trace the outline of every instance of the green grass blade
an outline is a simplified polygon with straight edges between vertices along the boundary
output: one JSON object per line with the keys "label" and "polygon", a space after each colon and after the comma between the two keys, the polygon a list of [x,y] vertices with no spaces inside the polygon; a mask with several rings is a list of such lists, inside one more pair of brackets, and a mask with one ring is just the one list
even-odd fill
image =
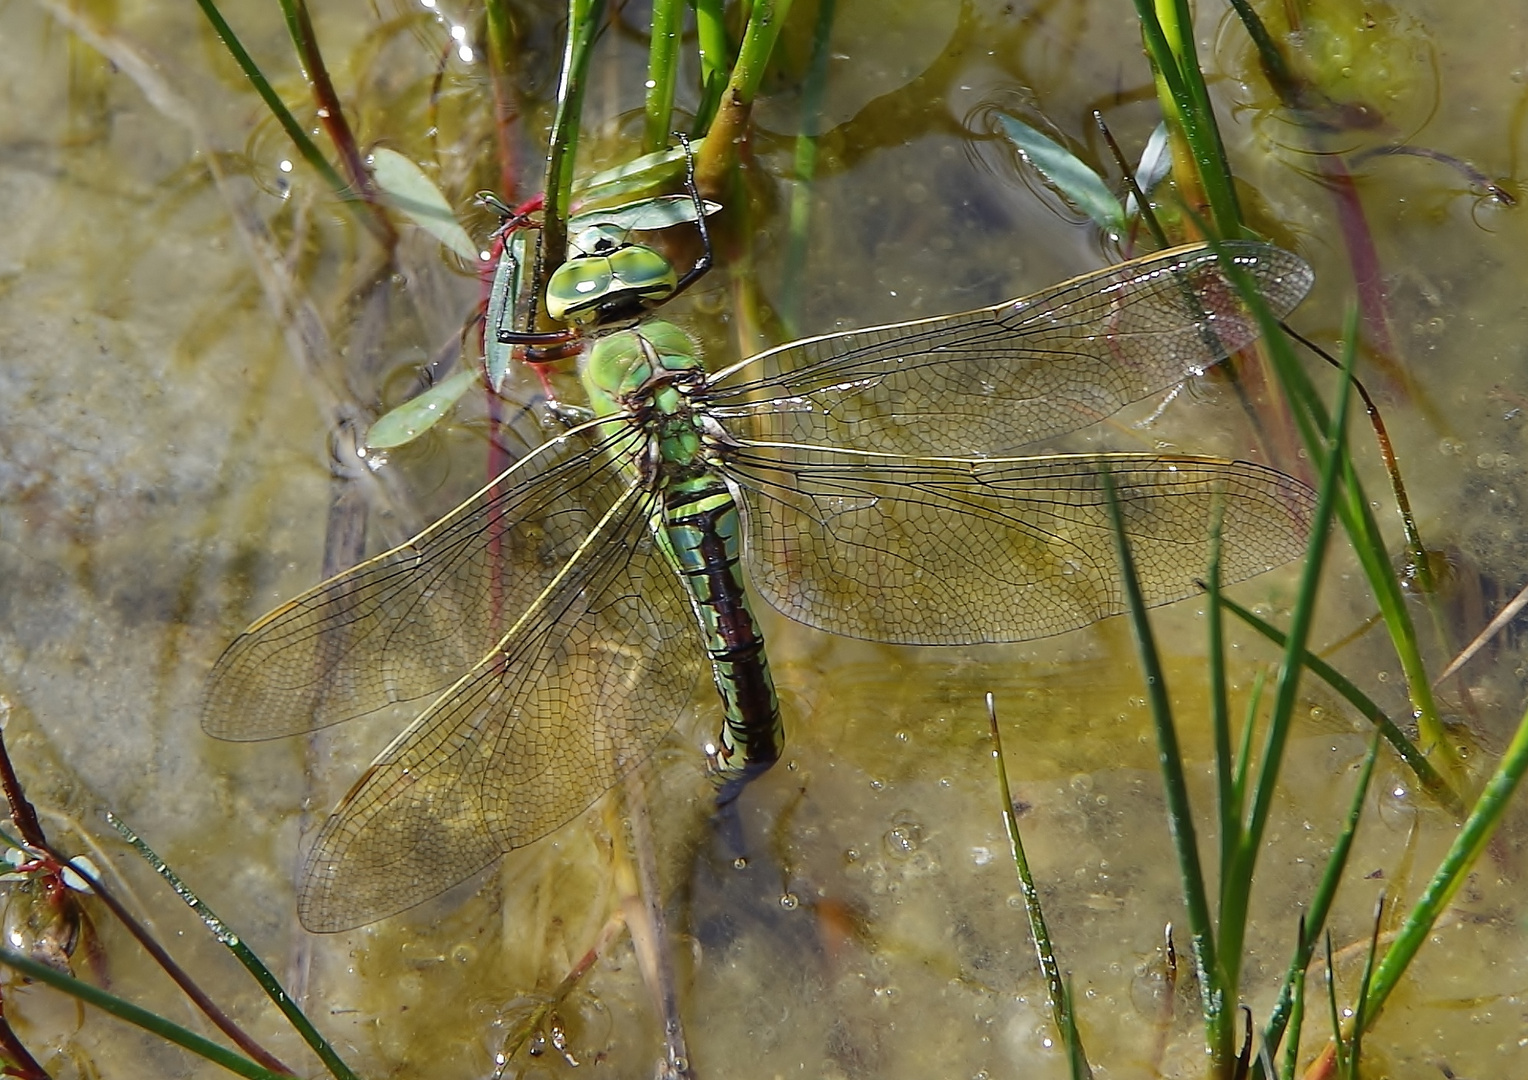
{"label": "green grass blade", "polygon": [[1336,839],[1317,888],[1308,902],[1306,913],[1301,916],[1296,944],[1279,996],[1264,1027],[1263,1038],[1265,1045],[1277,1046],[1288,1028],[1293,1043],[1297,1046],[1299,1035],[1299,1017],[1305,974],[1322,934],[1349,858],[1367,796],[1379,745],[1379,736],[1376,732],[1363,762],[1343,826]]}
{"label": "green grass blade", "polygon": [[[1305,667],[1351,704],[1374,725],[1379,733],[1393,748],[1416,777],[1422,789],[1457,817],[1465,814],[1463,801],[1443,776],[1433,767],[1428,759],[1371,698],[1327,662],[1307,650],[1300,660]],[[1220,602],[1231,613],[1279,647],[1285,647],[1287,640],[1285,634],[1233,600],[1222,596]]]}
{"label": "green grass blade", "polygon": [[1230,1005],[1217,956],[1217,947],[1199,855],[1183,760],[1178,741],[1164,674],[1146,611],[1146,607],[1112,477],[1105,470],[1103,480],[1126,607],[1135,636],[1158,742],[1158,754],[1168,809],[1169,826],[1178,860],[1180,877],[1189,922],[1209,1048],[1215,1069],[1234,1059]]}
{"label": "green grass blade", "polygon": [[[1210,687],[1211,724],[1214,743],[1216,795],[1220,855],[1219,866],[1223,868],[1230,866],[1241,837],[1241,820],[1243,812],[1242,790],[1239,780],[1241,772],[1232,755],[1223,618],[1219,602],[1221,594],[1221,563],[1223,551],[1223,509],[1217,505],[1210,528],[1210,552],[1205,583],[1208,596],[1207,608],[1208,668]],[[1248,714],[1247,729],[1251,728],[1254,715]],[[1227,878],[1222,873],[1222,889]],[[1225,906],[1223,894],[1219,905]]]}
{"label": "green grass blade", "polygon": [[202,921],[218,942],[228,948],[262,988],[292,1026],[320,1059],[336,1080],[358,1080],[354,1074],[297,1006],[270,970],[237,934],[223,922],[129,826],[115,815],[108,813],[108,821]]}
{"label": "green grass blade", "polygon": [[1365,1014],[1371,1022],[1376,1018],[1416,953],[1429,936],[1433,924],[1454,896],[1492,836],[1528,766],[1528,714],[1525,714],[1500,763],[1485,787],[1433,877],[1406,919],[1376,970],[1364,1002]]}
{"label": "green grass blade", "polygon": [[[1338,494],[1338,466],[1345,458],[1344,452],[1349,385],[1345,380],[1339,389],[1338,405],[1329,434],[1328,452],[1320,482],[1303,569],[1275,689],[1259,767],[1254,778],[1242,839],[1229,867],[1224,868],[1220,930],[1224,976],[1228,989],[1238,988],[1254,871],[1272,806],[1287,739],[1292,726],[1307,636],[1313,621],[1329,531]],[[1356,354],[1356,319],[1351,317],[1345,335],[1345,370],[1350,370]]]}
{"label": "green grass blade", "polygon": [[[1446,739],[1409,612],[1389,559],[1385,543],[1350,458],[1345,451],[1341,456],[1343,490],[1335,510],[1369,582],[1404,674],[1422,737],[1422,751],[1437,756],[1450,778],[1457,777],[1462,771],[1456,754]],[[1268,309],[1239,268],[1223,263],[1223,269],[1238,288],[1262,328],[1268,354],[1305,446],[1317,469],[1324,471],[1327,451],[1322,432],[1330,429],[1330,420],[1316,391]]]}
{"label": "green grass blade", "polygon": [[1038,892],[1023,848],[1001,743],[1001,737],[993,694],[987,693],[986,701],[1004,821],[1010,843],[1011,854],[1018,874],[1027,917],[1040,968],[1046,981],[1053,1019],[1067,1053],[1072,1076],[1076,1080],[1092,1076],[1077,1030],[1070,988],[1062,976],[1045,920]]}
{"label": "green grass blade", "polygon": [[295,146],[300,156],[321,176],[338,198],[347,201],[357,201],[359,196],[334,168],[274,90],[212,0],[196,0],[218,37]]}
{"label": "green grass blade", "polygon": [[0,964],[10,967],[30,979],[45,984],[136,1026],[249,1080],[291,1080],[291,1075],[267,1069],[232,1051],[143,1008],[19,953],[0,947]]}
{"label": "green grass blade", "polygon": [[1352,1035],[1349,1048],[1350,1066],[1356,1078],[1362,1055],[1362,1041],[1367,1024],[1366,1009],[1367,996],[1371,983],[1383,919],[1385,900],[1382,893],[1376,904],[1369,945],[1366,951],[1364,968],[1361,975],[1352,1024]]}
{"label": "green grass blade", "polygon": [[1342,1028],[1338,1006],[1333,955],[1330,933],[1324,935],[1326,964],[1324,975],[1330,1021],[1333,1033],[1332,1042],[1338,1076],[1347,1078],[1349,1074],[1345,1044],[1342,1035]]}
{"label": "green grass blade", "polygon": [[[1306,968],[1302,967],[1295,975],[1293,983],[1292,998],[1287,1029],[1287,1042],[1284,1048],[1283,1059],[1279,1072],[1280,1080],[1293,1080],[1298,1066],[1300,1041],[1305,1008]],[[1302,919],[1300,935],[1304,937],[1304,924]],[[1265,1046],[1270,1045],[1265,1039]]]}
{"label": "green grass blade", "polygon": [[[1252,691],[1248,700],[1242,732],[1235,759],[1232,788],[1234,801],[1242,814],[1245,810],[1246,786],[1252,759],[1252,747],[1256,726],[1256,718],[1259,712],[1266,683],[1266,673],[1260,670],[1254,675]],[[1231,603],[1222,597],[1222,604]]]}

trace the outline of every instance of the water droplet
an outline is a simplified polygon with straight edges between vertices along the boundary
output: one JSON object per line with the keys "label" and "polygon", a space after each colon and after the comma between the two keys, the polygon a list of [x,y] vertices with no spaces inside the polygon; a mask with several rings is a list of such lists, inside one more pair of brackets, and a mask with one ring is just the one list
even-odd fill
{"label": "water droplet", "polygon": [[788,892],[781,895],[779,902],[782,909],[789,911],[795,910],[799,905],[799,898],[793,893]]}
{"label": "water droplet", "polygon": [[898,858],[908,858],[921,846],[922,838],[921,826],[915,822],[903,822],[893,826],[884,836],[884,843],[889,854]]}

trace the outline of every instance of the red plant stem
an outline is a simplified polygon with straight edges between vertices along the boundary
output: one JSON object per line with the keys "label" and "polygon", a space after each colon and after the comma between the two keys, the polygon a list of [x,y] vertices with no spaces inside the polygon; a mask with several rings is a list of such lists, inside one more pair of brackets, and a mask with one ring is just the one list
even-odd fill
{"label": "red plant stem", "polygon": [[296,40],[302,67],[313,91],[318,107],[319,118],[337,151],[347,179],[361,199],[370,206],[383,231],[384,242],[390,250],[396,242],[396,231],[381,209],[379,194],[363,160],[353,132],[349,125],[320,51],[305,0],[292,0],[292,9],[298,25]]}
{"label": "red plant stem", "polygon": [[0,788],[9,804],[11,817],[24,844],[41,848],[46,842],[46,838],[35,809],[25,795],[4,742],[3,730],[0,730]]}
{"label": "red plant stem", "polygon": [[295,1077],[295,1072],[241,1030],[170,956],[143,925],[136,920],[95,875],[91,874],[44,842],[37,847],[62,867],[69,868],[88,884],[91,890],[134,937],[206,1017],[247,1055],[267,1069]]}
{"label": "red plant stem", "polygon": [[50,1080],[49,1075],[30,1053],[13,1031],[3,1013],[3,1000],[0,1000],[0,1057],[5,1060],[4,1075],[25,1080]]}

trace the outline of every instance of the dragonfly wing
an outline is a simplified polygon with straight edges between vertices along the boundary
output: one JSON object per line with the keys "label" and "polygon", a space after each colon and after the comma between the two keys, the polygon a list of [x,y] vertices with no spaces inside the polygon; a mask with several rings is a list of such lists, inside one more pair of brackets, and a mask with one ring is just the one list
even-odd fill
{"label": "dragonfly wing", "polygon": [[323,827],[308,857],[299,897],[300,920],[310,931],[327,932],[359,926],[412,906],[469,877],[512,849],[531,843],[575,817],[649,755],[689,705],[706,663],[687,595],[646,531],[651,497],[632,487],[561,576],[491,652],[443,694],[377,758]]}
{"label": "dragonfly wing", "polygon": [[314,730],[400,702],[433,697],[489,652],[513,618],[535,599],[628,485],[618,464],[625,432],[606,429],[574,431],[539,447],[485,488],[413,539],[316,586],[256,622],[230,645],[212,671],[203,704],[202,725],[211,736],[234,740],[268,739]]}
{"label": "dragonfly wing", "polygon": [[1106,470],[1114,482],[1148,604],[1160,604],[1191,595],[1206,571],[1213,514],[1222,515],[1222,578],[1237,581],[1292,559],[1301,552],[1313,503],[1313,493],[1300,482],[1260,465],[1207,458],[1115,454],[996,459],[916,459],[797,446],[750,445],[729,452],[726,472],[746,493],[750,583],[779,610],[802,623],[852,637],[908,644],[968,644],[1029,639],[1076,629],[1124,610],[1103,478]]}
{"label": "dragonfly wing", "polygon": [[[841,445],[887,453],[970,456],[1006,452],[1087,426],[1130,403],[1179,384],[1258,337],[1257,322],[1211,250],[1202,245],[1160,252],[1066,282],[1032,296],[965,313],[806,339],[762,353],[715,376],[710,393],[711,411],[739,439]],[[1240,242],[1221,245],[1281,318],[1303,298],[1314,278],[1300,258],[1268,245]]]}

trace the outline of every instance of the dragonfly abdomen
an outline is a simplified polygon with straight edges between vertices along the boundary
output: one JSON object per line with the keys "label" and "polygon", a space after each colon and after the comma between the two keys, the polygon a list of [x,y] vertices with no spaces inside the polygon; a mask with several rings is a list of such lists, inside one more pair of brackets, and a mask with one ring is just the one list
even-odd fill
{"label": "dragonfly abdomen", "polygon": [[783,725],[761,635],[744,590],[741,572],[741,520],[733,495],[721,477],[708,472],[670,483],[665,490],[661,512],[662,547],[686,586],[702,630],[717,689],[724,705],[724,723],[717,745],[709,754],[723,788],[723,801],[735,796],[745,782],[769,768],[779,757],[783,743]]}

